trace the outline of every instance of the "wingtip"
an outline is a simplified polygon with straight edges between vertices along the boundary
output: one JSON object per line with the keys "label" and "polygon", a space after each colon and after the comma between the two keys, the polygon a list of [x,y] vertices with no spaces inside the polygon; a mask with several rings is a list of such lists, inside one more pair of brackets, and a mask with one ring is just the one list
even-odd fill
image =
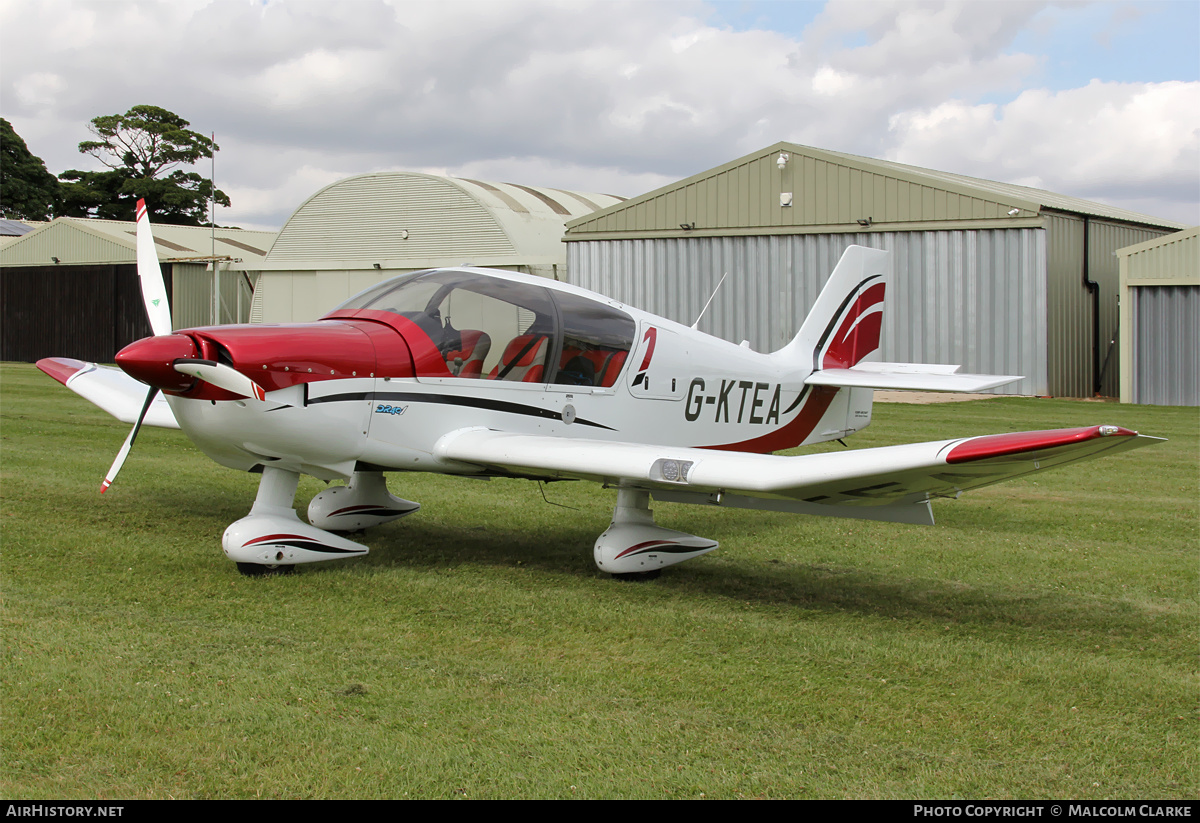
{"label": "wingtip", "polygon": [[35,364],[37,368],[65,386],[71,377],[87,368],[89,364],[75,359],[58,357],[51,357],[38,360]]}
{"label": "wingtip", "polygon": [[1124,437],[1138,436],[1137,432],[1118,426],[1105,425],[1064,429],[1022,432],[980,436],[966,439],[953,447],[946,456],[946,463],[958,463],[987,458],[1013,455],[1043,450],[1092,440],[1097,438],[1117,436]]}

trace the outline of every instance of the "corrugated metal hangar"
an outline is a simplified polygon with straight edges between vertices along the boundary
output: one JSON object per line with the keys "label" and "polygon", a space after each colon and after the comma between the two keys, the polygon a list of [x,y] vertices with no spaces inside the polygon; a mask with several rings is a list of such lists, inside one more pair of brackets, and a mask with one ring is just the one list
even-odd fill
{"label": "corrugated metal hangar", "polygon": [[[51,355],[108,363],[123,346],[150,334],[136,271],[136,223],[76,218],[59,218],[8,242],[0,250],[0,302],[5,317],[0,342],[0,360],[32,361]],[[276,233],[217,228],[215,238],[210,228],[158,225],[154,229],[157,249],[172,307],[175,328],[247,321],[251,302],[251,280],[246,270],[254,270],[274,240]],[[214,276],[220,279],[220,307],[214,299]]]}
{"label": "corrugated metal hangar", "polygon": [[1121,294],[1121,401],[1146,404],[1200,406],[1200,226],[1118,250]]}
{"label": "corrugated metal hangar", "polygon": [[475,265],[506,269],[563,279],[566,260],[562,238],[566,221],[622,202],[620,197],[504,183],[493,183],[412,172],[388,172],[351,176],[320,190],[299,207],[285,224],[262,264],[250,322],[289,322],[315,319],[360,291],[396,274],[441,266]]}
{"label": "corrugated metal hangar", "polygon": [[694,323],[724,272],[730,275],[698,327],[727,340],[748,340],[757,351],[774,351],[792,338],[843,250],[852,243],[892,251],[893,276],[882,340],[885,360],[961,364],[967,372],[1026,375],[1024,380],[996,391],[1021,394],[1069,396],[1118,395],[1118,268],[1115,250],[1183,229],[1183,225],[1052,193],[783,142],[566,224],[567,262],[571,282],[686,324]]}

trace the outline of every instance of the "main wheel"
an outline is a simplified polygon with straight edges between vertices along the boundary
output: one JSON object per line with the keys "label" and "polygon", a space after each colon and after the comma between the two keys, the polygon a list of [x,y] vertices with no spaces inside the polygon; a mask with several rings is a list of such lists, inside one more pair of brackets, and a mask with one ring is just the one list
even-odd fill
{"label": "main wheel", "polygon": [[289,575],[295,573],[295,565],[290,564],[282,565],[275,564],[271,565],[241,562],[237,562],[236,565],[238,570],[242,575],[252,577],[274,576],[281,575]]}

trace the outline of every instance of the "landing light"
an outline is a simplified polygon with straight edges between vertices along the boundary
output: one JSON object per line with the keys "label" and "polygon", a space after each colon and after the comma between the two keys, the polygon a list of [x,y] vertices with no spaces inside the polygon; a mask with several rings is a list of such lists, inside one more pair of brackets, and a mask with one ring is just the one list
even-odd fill
{"label": "landing light", "polygon": [[686,484],[688,480],[688,474],[693,466],[693,461],[682,461],[660,457],[652,466],[650,472],[650,479],[674,483]]}

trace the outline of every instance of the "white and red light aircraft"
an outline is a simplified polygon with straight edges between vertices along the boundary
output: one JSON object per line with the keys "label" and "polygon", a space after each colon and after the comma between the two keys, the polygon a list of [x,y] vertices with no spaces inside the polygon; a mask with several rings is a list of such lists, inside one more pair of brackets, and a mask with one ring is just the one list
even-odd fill
{"label": "white and red light aircraft", "polygon": [[[393,278],[364,291],[313,323],[173,330],[144,201],[138,203],[138,272],[154,336],[135,342],[116,355],[120,370],[63,358],[41,359],[38,368],[133,427],[100,491],[113,482],[142,424],[181,428],[200,449],[223,466],[263,474],[253,509],[224,532],[222,548],[246,575],[292,569],[294,565],[366,554],[368,548],[336,534],[386,523],[418,510],[418,504],[389,494],[383,472],[427,471],[476,477],[595,480],[618,490],[612,523],[593,546],[597,567],[615,575],[647,574],[716,549],[717,542],[655,525],[648,499],[932,525],[931,500],[1052,467],[1157,442],[1116,425],[1004,434],[832,453],[777,457],[769,452],[846,437],[870,423],[873,389],[978,391],[1012,382],[1019,377],[960,374],[955,366],[877,362],[888,265],[887,252],[852,245],[844,253],[794,340],[778,352],[762,354],[573,286],[510,272],[470,268],[430,270]],[[311,500],[305,524],[292,507],[300,473],[346,483],[328,488]]]}

